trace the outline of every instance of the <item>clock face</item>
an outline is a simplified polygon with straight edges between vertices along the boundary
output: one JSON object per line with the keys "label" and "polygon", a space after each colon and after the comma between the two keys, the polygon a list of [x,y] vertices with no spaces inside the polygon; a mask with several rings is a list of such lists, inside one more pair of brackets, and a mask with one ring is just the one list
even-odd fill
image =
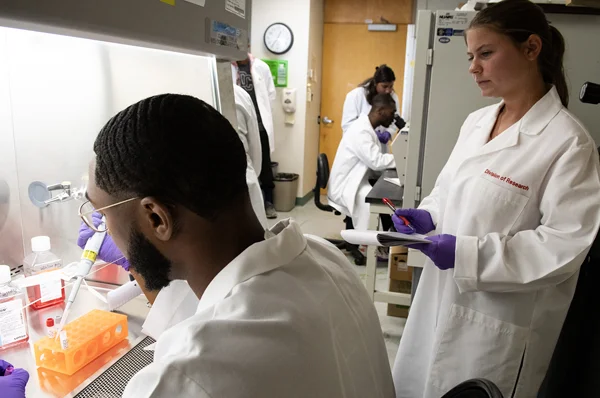
{"label": "clock face", "polygon": [[293,44],[294,39],[293,34],[290,28],[286,25],[282,23],[274,23],[267,28],[264,35],[264,43],[269,51],[275,54],[283,54],[290,50]]}

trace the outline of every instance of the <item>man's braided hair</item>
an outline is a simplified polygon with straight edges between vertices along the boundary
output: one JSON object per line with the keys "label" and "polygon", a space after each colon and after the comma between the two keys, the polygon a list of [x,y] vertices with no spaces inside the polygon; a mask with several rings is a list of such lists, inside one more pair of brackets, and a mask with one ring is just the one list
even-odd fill
{"label": "man's braided hair", "polygon": [[94,144],[96,159],[95,179],[97,186],[117,198],[124,199],[131,197],[154,197],[171,206],[178,204],[207,219],[213,219],[230,205],[238,204],[248,192],[245,178],[246,170],[246,155],[242,144],[234,128],[219,112],[201,100],[187,95],[165,94],[148,98],[130,106],[113,117],[101,130]]}

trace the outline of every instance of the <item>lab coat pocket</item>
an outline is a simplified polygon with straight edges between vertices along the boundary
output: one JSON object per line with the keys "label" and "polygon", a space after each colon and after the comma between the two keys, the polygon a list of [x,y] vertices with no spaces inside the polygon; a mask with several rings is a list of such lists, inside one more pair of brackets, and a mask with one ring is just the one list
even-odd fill
{"label": "lab coat pocket", "polygon": [[496,183],[490,181],[484,177],[478,177],[475,182],[473,188],[474,188],[471,196],[473,205],[470,209],[469,214],[476,218],[472,224],[478,225],[481,231],[472,231],[471,234],[479,234],[484,235],[491,232],[495,232],[506,235],[510,235],[510,231],[517,221],[522,213],[529,199],[525,194],[507,187],[503,187]]}
{"label": "lab coat pocket", "polygon": [[494,381],[505,397],[510,397],[515,386],[529,331],[527,328],[508,323],[459,305],[453,304],[444,333],[441,338],[438,350],[432,366],[430,377],[430,382],[442,395],[460,383],[473,378],[483,378]]}

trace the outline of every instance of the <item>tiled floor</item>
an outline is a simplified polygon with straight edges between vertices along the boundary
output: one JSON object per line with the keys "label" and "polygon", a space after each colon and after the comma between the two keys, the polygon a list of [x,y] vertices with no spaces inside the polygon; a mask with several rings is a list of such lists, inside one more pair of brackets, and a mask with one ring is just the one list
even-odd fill
{"label": "tiled floor", "polygon": [[[294,208],[290,213],[279,213],[278,219],[274,220],[269,220],[271,225],[282,219],[288,218],[292,218],[299,223],[304,233],[312,234],[326,238],[340,239],[340,232],[344,227],[342,216],[336,216],[332,213],[325,212],[320,210],[315,206],[312,200],[304,206]],[[387,304],[383,303],[374,303],[378,312],[391,365],[393,364],[406,319],[401,318],[386,316]],[[379,267],[377,271],[377,287],[383,290],[387,289],[387,269],[384,267]],[[357,272],[363,281],[365,280],[365,266],[355,266]],[[326,204],[326,196],[321,200]]]}

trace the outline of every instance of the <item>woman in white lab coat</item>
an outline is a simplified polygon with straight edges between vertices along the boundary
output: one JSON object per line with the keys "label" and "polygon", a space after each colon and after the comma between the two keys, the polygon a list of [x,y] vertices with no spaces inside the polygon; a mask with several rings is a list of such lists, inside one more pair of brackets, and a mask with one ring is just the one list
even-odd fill
{"label": "woman in white lab coat", "polygon": [[342,119],[342,129],[344,134],[349,129],[350,125],[362,115],[367,115],[371,109],[373,99],[376,94],[390,94],[396,103],[396,113],[400,114],[400,102],[394,90],[394,85],[396,78],[392,69],[388,66],[384,64],[377,67],[373,76],[368,78],[357,87],[348,93],[344,103]]}
{"label": "woman in white lab coat", "polygon": [[405,216],[418,233],[430,233],[431,244],[416,247],[428,256],[402,337],[394,368],[394,379],[397,396],[404,398],[437,398],[462,381],[480,377],[494,381],[506,397],[535,397],[543,380],[574,292],[580,267],[596,235],[600,221],[600,171],[595,143],[581,123],[567,110],[568,92],[562,64],[565,45],[561,32],[549,25],[541,8],[526,0],[507,0],[488,7],[476,16],[466,34],[471,73],[485,97],[502,97],[502,103],[473,112],[464,123],[458,140],[430,195],[422,201],[418,209],[400,209],[393,218],[399,232],[410,232],[398,216]]}

